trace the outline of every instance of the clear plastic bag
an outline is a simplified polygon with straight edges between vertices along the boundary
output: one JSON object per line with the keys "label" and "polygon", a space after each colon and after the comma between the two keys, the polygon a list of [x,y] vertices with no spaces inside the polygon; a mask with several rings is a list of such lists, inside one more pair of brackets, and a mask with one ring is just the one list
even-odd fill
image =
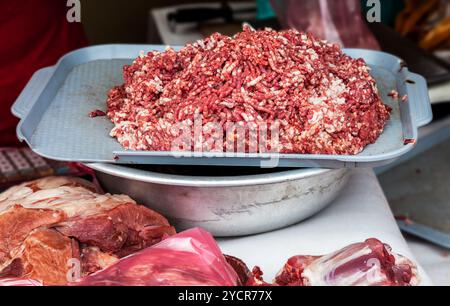
{"label": "clear plastic bag", "polygon": [[212,236],[207,232],[199,228],[195,228],[170,237],[151,247],[122,259],[116,263],[103,270],[86,277],[74,285],[91,286],[103,286],[107,285],[116,286],[197,286],[201,285],[212,286],[236,286],[238,282],[238,277],[236,273],[226,260]]}
{"label": "clear plastic bag", "polygon": [[300,1],[296,0],[271,0],[271,3],[281,23],[284,28],[294,28],[300,31],[309,32],[320,38],[336,43],[348,48],[380,49],[379,45],[367,26],[363,18],[361,11],[360,0],[304,0]]}

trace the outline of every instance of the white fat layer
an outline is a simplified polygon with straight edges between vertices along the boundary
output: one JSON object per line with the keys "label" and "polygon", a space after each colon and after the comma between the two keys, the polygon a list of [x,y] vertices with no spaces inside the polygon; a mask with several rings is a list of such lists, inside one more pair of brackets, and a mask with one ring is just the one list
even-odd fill
{"label": "white fat layer", "polygon": [[352,270],[351,273],[342,274],[335,275],[335,269],[359,257],[370,254],[373,251],[367,246],[363,248],[356,250],[356,252],[350,254],[344,250],[345,256],[340,256],[341,250],[332,254],[321,257],[306,267],[302,275],[307,281],[310,286],[352,286],[356,285],[363,286],[382,282],[386,277],[378,263],[367,263],[370,268],[368,271],[364,271]]}
{"label": "white fat layer", "polygon": [[30,183],[26,183],[11,188],[0,195],[0,215],[6,212],[15,205],[19,205],[25,208],[36,209],[44,209],[61,210],[69,217],[78,216],[82,217],[97,213],[100,211],[107,211],[125,203],[131,203],[135,204],[135,201],[125,195],[98,194],[82,186],[63,186],[80,180],[71,178],[61,177],[49,177],[49,178],[38,180],[36,184],[37,190],[30,188]]}

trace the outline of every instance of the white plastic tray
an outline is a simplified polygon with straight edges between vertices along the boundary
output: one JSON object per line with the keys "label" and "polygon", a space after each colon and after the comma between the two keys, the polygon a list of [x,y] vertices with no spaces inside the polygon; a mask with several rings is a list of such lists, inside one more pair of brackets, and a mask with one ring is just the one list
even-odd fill
{"label": "white plastic tray", "polygon": [[[12,110],[21,120],[17,130],[18,137],[27,142],[35,152],[47,158],[66,161],[153,164],[225,165],[242,166],[260,166],[262,161],[272,159],[278,161],[277,166],[284,167],[317,167],[330,168],[353,167],[373,167],[387,164],[411,150],[415,144],[409,143],[405,145],[404,140],[409,139],[417,140],[418,128],[430,122],[432,117],[426,82],[420,75],[410,73],[399,58],[382,52],[354,49],[345,50],[351,57],[363,57],[372,69],[372,74],[377,80],[383,101],[394,109],[383,133],[375,144],[367,146],[363,152],[355,156],[339,155],[268,154],[227,154],[217,157],[217,153],[204,153],[200,156],[181,157],[173,152],[128,151],[123,149],[116,139],[110,137],[109,133],[114,125],[105,117],[89,118],[88,114],[95,109],[106,110],[106,94],[110,88],[122,83],[122,66],[132,61],[138,54],[140,50],[163,50],[165,46],[155,45],[105,45],[81,49],[70,53],[63,57],[55,67],[46,68],[36,73],[14,105]],[[400,103],[388,97],[388,93],[393,89],[397,90],[401,96],[408,95],[408,103]]]}

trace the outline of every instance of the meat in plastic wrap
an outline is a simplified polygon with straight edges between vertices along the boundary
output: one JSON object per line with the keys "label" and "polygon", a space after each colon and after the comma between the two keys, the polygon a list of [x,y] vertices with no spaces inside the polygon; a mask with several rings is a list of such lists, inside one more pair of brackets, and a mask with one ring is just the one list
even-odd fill
{"label": "meat in plastic wrap", "polygon": [[238,275],[228,263],[212,236],[207,232],[199,228],[195,228],[170,237],[155,245],[139,252],[124,258],[103,270],[90,275],[72,285],[91,286],[203,286],[234,286],[238,284]]}
{"label": "meat in plastic wrap", "polygon": [[4,279],[0,279],[0,287],[10,287],[17,286],[24,287],[28,287],[43,286],[42,282],[30,279],[12,278],[2,278]]}
{"label": "meat in plastic wrap", "polygon": [[367,26],[361,12],[361,7],[360,0],[271,0],[271,3],[281,23],[284,28],[294,28],[300,31],[309,32],[320,38],[334,43],[338,43],[347,48],[353,48],[380,49],[379,45]]}

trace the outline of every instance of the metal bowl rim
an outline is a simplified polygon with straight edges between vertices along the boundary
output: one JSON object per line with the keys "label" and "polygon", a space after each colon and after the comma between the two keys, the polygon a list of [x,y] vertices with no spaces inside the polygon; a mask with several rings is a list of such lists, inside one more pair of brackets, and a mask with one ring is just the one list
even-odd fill
{"label": "metal bowl rim", "polygon": [[114,176],[149,183],[168,185],[194,187],[238,187],[282,183],[287,181],[300,180],[323,174],[332,171],[338,171],[335,169],[325,169],[313,168],[289,170],[277,173],[223,177],[207,176],[191,176],[167,174],[131,168],[124,165],[120,165],[104,163],[85,164],[91,169]]}

